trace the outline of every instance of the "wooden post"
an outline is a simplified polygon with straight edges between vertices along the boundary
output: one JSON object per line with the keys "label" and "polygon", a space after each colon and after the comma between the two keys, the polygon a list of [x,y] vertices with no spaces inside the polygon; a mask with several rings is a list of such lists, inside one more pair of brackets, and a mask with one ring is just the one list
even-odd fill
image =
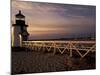
{"label": "wooden post", "polygon": [[53,55],[57,54],[56,53],[56,47],[55,42],[53,42],[54,52],[53,50]]}
{"label": "wooden post", "polygon": [[70,57],[72,57],[72,48],[71,43],[72,45],[71,41],[69,45],[70,49],[69,47],[70,53]]}

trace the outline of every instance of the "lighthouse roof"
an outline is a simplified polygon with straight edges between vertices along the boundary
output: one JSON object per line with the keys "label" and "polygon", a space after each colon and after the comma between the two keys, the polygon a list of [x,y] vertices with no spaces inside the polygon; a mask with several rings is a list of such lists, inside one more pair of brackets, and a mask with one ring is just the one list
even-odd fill
{"label": "lighthouse roof", "polygon": [[15,15],[17,18],[25,18],[25,17],[21,12],[21,10],[19,10],[19,13]]}

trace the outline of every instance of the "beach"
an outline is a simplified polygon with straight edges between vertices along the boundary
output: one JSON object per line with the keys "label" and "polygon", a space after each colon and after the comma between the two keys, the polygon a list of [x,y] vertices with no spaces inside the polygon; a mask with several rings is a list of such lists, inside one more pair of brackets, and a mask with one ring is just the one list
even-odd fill
{"label": "beach", "polygon": [[81,70],[85,70],[94,69],[96,68],[95,63],[96,63],[95,60],[95,52],[94,55],[83,58],[77,57],[78,56],[74,57],[69,57],[68,54],[64,53],[65,54],[56,53],[55,56],[52,52],[36,51],[28,51],[22,50],[20,51],[12,51],[12,74],[17,74],[32,73],[39,73],[48,72],[52,72],[67,71]]}

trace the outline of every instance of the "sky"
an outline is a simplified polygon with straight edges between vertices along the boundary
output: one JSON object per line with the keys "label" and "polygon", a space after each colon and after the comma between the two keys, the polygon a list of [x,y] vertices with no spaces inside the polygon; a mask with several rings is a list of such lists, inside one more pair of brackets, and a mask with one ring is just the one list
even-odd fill
{"label": "sky", "polygon": [[81,5],[62,4],[50,3],[45,3],[25,1],[12,0],[11,7],[12,7],[12,11],[10,12],[12,12],[11,17],[12,15],[12,23],[15,23],[15,14],[17,14],[19,10],[21,10],[23,14],[24,16],[25,14],[25,19],[27,25],[28,23],[29,27],[27,29],[30,35],[29,37],[30,41],[32,39],[58,39],[63,38],[80,37],[95,36],[96,28],[96,8],[95,6]]}

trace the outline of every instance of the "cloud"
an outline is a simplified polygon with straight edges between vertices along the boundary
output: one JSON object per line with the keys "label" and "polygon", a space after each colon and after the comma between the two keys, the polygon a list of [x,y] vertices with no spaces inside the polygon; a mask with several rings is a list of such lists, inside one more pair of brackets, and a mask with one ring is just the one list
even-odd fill
{"label": "cloud", "polygon": [[54,35],[58,36],[57,32],[58,34],[59,32],[59,35],[67,36],[69,34],[75,34],[95,32],[95,19],[96,15],[95,10],[95,6],[88,6],[74,5],[58,4],[44,3],[32,2],[16,1],[12,1],[12,21],[14,21],[14,15],[19,11],[17,10],[22,10],[22,12],[26,17],[26,23],[30,24],[29,25],[28,30],[32,35],[38,35],[36,36],[40,35],[43,36],[48,34],[52,35],[52,38]]}

